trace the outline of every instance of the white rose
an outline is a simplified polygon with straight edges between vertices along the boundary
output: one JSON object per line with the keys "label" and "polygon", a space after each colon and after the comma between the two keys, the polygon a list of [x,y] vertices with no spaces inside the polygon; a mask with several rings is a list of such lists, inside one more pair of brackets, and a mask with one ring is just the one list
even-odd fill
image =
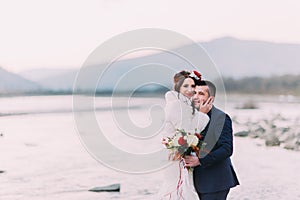
{"label": "white rose", "polygon": [[197,136],[193,135],[188,135],[187,138],[187,142],[189,146],[196,146],[198,144],[199,140]]}

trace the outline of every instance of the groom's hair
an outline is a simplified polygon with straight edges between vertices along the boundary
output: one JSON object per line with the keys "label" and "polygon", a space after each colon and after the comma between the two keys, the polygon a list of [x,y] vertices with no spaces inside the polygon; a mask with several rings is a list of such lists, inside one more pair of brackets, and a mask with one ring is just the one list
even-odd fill
{"label": "groom's hair", "polygon": [[195,81],[195,85],[198,86],[208,86],[208,90],[210,91],[208,91],[210,96],[214,96],[215,98],[216,94],[216,86],[210,81],[205,80],[201,80],[199,81]]}

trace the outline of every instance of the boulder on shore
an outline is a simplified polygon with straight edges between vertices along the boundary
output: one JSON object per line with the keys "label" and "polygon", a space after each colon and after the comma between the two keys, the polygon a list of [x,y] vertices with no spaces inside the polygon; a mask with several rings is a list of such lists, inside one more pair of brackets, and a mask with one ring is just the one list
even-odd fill
{"label": "boulder on shore", "polygon": [[234,136],[243,137],[247,137],[249,135],[249,131],[238,131],[240,132],[236,132],[234,135]]}
{"label": "boulder on shore", "polygon": [[267,136],[265,142],[266,146],[279,146],[280,144],[280,142],[278,138],[275,134],[271,134]]}
{"label": "boulder on shore", "polygon": [[96,192],[119,192],[120,190],[120,184],[113,184],[111,185],[99,187],[95,187],[89,190],[89,191]]}
{"label": "boulder on shore", "polygon": [[293,150],[298,151],[299,150],[299,146],[295,143],[293,141],[289,141],[291,142],[286,143],[283,147],[288,150]]}

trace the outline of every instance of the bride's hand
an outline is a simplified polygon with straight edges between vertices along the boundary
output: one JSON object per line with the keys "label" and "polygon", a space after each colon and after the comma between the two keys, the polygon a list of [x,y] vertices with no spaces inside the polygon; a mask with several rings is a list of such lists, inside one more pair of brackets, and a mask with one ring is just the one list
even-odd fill
{"label": "bride's hand", "polygon": [[205,103],[202,101],[200,101],[200,104],[199,111],[206,114],[211,110],[213,103],[213,97],[209,97],[207,101]]}

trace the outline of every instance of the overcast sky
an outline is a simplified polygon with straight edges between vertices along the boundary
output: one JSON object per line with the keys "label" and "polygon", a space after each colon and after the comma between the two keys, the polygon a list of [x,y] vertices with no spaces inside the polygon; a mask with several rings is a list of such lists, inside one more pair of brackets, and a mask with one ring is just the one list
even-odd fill
{"label": "overcast sky", "polygon": [[172,30],[187,36],[196,41],[207,41],[218,37],[229,36],[245,39],[251,39],[277,42],[300,43],[300,0],[192,0],[185,1],[179,0],[89,0],[0,0],[0,66],[13,72],[17,72],[37,68],[79,68],[91,52],[103,42],[112,37],[123,32],[140,28],[159,28]]}

